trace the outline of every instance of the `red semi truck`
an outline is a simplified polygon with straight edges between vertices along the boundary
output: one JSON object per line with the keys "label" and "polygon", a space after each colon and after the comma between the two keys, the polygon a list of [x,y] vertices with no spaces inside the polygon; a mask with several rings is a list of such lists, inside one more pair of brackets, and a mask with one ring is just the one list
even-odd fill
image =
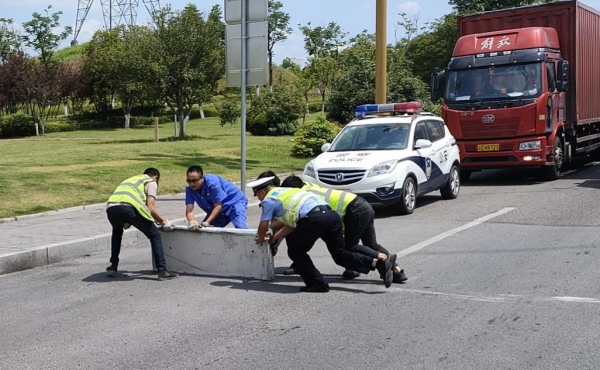
{"label": "red semi truck", "polygon": [[442,116],[456,140],[461,152],[461,176],[468,179],[472,171],[493,168],[522,167],[541,167],[543,177],[548,180],[557,180],[564,165],[574,157],[589,155],[600,147],[600,13],[577,1],[563,1],[555,3],[508,9],[463,16],[458,19],[459,38],[447,68],[432,75],[432,98],[442,96]]}

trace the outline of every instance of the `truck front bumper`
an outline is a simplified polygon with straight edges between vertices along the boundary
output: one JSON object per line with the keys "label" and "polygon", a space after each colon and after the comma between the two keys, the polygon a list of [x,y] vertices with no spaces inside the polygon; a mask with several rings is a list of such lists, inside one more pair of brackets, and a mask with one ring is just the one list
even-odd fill
{"label": "truck front bumper", "polygon": [[[553,152],[552,146],[548,147],[548,142],[546,136],[537,136],[533,137],[527,137],[510,139],[494,140],[474,140],[470,141],[464,140],[456,141],[460,149],[461,159],[461,168],[465,170],[471,170],[512,167],[536,167],[548,165],[551,156]],[[539,149],[520,150],[521,143],[527,143],[536,142],[540,142]]]}

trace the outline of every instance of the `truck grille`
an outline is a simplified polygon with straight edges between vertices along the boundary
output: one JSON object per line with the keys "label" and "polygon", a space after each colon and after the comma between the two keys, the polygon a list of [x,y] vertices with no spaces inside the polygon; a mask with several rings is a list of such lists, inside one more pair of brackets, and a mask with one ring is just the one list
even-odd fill
{"label": "truck grille", "polygon": [[355,183],[361,180],[364,176],[366,171],[364,170],[350,170],[347,169],[343,170],[330,170],[318,171],[318,177],[320,181],[326,184],[331,185],[347,185]]}
{"label": "truck grille", "polygon": [[517,134],[519,121],[518,117],[513,117],[511,118],[501,118],[492,123],[484,123],[480,120],[465,120],[461,122],[461,127],[464,140],[465,139],[484,139],[491,138],[495,139],[515,137]]}

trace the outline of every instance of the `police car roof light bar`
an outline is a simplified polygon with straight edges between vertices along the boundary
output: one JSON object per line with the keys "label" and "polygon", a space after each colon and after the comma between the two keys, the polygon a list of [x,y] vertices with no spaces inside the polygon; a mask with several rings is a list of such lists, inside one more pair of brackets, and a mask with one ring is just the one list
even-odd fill
{"label": "police car roof light bar", "polygon": [[422,112],[423,104],[417,101],[410,102],[398,103],[376,104],[368,104],[357,106],[355,110],[356,114],[360,116],[364,116],[366,114],[383,113],[406,114],[417,114]]}

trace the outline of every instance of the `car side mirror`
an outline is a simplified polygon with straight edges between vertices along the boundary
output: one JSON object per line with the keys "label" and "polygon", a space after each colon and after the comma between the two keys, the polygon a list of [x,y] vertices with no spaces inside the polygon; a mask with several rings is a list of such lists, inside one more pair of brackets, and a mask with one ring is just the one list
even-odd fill
{"label": "car side mirror", "polygon": [[441,78],[445,76],[445,70],[441,70],[434,72],[431,74],[430,91],[430,97],[432,101],[437,101],[439,97],[440,82]]}
{"label": "car side mirror", "polygon": [[432,146],[432,142],[430,140],[422,139],[418,139],[414,145],[415,149],[423,149],[428,148]]}
{"label": "car side mirror", "polygon": [[321,151],[324,152],[328,151],[328,150],[331,146],[331,144],[330,143],[326,143],[321,146]]}

